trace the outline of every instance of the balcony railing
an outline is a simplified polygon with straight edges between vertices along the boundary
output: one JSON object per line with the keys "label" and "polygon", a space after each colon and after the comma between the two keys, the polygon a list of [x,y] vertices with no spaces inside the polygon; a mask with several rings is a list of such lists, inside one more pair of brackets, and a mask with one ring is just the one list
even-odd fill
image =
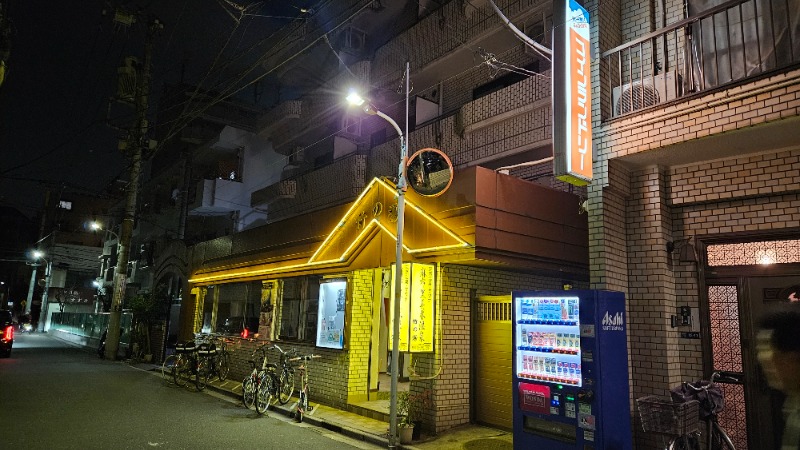
{"label": "balcony railing", "polygon": [[714,89],[764,74],[788,68],[800,62],[800,25],[794,9],[798,0],[732,0],[605,52],[602,56],[601,68],[605,71],[611,103],[603,117],[616,117],[642,110],[668,101]]}

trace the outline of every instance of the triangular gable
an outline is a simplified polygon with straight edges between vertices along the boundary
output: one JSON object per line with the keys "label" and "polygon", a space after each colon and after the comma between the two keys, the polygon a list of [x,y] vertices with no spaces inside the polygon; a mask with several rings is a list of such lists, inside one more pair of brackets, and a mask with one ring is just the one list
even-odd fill
{"label": "triangular gable", "polygon": [[[397,226],[397,201],[398,197],[395,186],[383,180],[375,178],[366,187],[309,260],[309,264],[319,264],[349,261],[363,248],[367,241],[381,232],[396,240]],[[403,239],[403,249],[411,255],[440,250],[469,247],[470,244],[443,225],[406,196],[405,201],[405,217]]]}

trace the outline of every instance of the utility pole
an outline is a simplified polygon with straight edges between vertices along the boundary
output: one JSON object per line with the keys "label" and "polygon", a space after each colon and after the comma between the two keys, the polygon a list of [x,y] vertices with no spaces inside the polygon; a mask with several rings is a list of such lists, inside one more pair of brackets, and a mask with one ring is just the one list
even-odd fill
{"label": "utility pole", "polygon": [[128,131],[126,150],[130,152],[130,172],[125,211],[122,223],[118,249],[117,265],[115,269],[113,283],[113,295],[106,339],[105,359],[116,359],[119,345],[122,305],[126,290],[127,278],[127,269],[137,201],[138,188],[144,147],[148,129],[147,113],[150,84],[153,44],[156,33],[163,28],[163,24],[155,18],[149,23],[145,43],[144,62],[137,72],[137,80],[135,93],[136,124]]}

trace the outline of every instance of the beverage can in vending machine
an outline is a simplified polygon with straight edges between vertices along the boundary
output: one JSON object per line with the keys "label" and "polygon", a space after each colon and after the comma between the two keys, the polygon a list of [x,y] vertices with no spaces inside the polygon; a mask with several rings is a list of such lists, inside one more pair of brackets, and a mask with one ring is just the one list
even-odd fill
{"label": "beverage can in vending machine", "polygon": [[519,340],[520,345],[518,346],[522,347],[526,346],[528,342],[527,341],[527,330],[524,326],[521,329],[520,342]]}

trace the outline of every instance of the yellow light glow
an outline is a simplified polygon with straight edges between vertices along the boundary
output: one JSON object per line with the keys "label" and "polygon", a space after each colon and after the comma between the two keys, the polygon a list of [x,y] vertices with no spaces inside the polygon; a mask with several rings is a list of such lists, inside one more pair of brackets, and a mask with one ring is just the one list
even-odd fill
{"label": "yellow light glow", "polygon": [[360,202],[367,194],[378,179],[376,177],[368,184],[344,215],[337,225],[335,229],[330,233],[328,235],[309,260],[309,262],[313,262],[321,251],[326,247],[328,242],[333,239],[334,234],[345,225],[350,214],[358,207]]}
{"label": "yellow light glow", "polygon": [[[211,275],[189,278],[190,283],[205,283],[271,274],[275,273],[344,263],[350,257],[352,252],[375,227],[387,233],[391,238],[396,240],[396,232],[389,229],[376,218],[370,220],[339,256],[320,261],[316,259],[329,247],[331,242],[339,236],[342,230],[356,210],[364,205],[360,204],[376,183],[388,190],[397,198],[397,193],[394,187],[382,179],[374,178],[365,188],[306,263],[302,263],[284,266],[252,270],[242,269],[230,269]],[[404,242],[403,249],[410,254],[439,251],[449,249],[469,247],[471,245],[440,223],[434,218],[412,202],[406,201],[407,205],[456,241],[456,243],[415,249],[408,247]]]}

